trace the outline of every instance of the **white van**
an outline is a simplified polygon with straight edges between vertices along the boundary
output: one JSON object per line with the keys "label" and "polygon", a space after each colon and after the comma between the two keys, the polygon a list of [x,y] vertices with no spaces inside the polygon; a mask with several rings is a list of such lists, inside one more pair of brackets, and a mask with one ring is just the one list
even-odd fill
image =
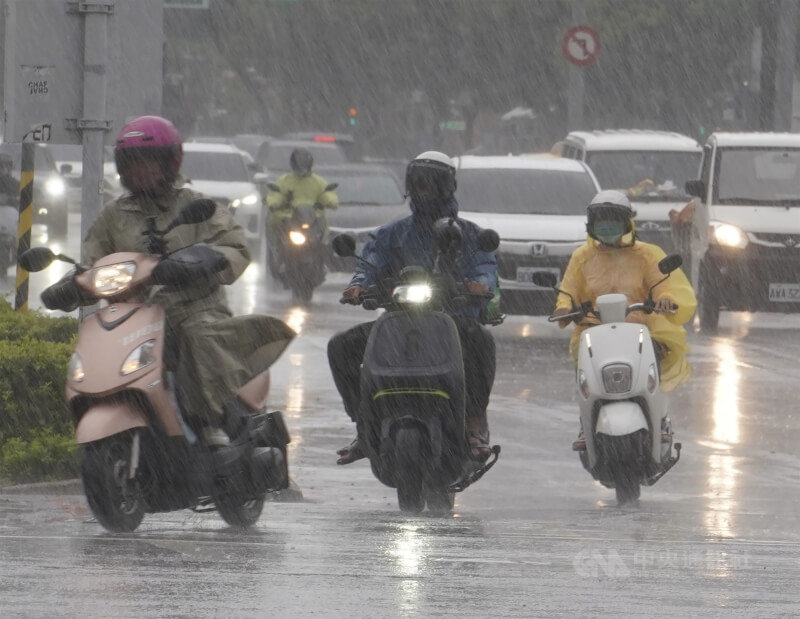
{"label": "white van", "polygon": [[573,131],[553,148],[564,157],[584,161],[590,166],[602,189],[618,189],[627,193],[637,214],[635,220],[638,239],[661,246],[667,254],[674,252],[670,226],[670,211],[681,211],[691,199],[684,191],[686,181],[695,178],[699,169],[702,152],[700,144],[690,137],[678,133],[652,130],[617,129],[619,130]]}
{"label": "white van", "polygon": [[707,140],[699,179],[686,183],[686,191],[701,201],[695,206],[692,224],[697,250],[693,252],[700,261],[697,282],[701,331],[713,334],[717,329],[720,310],[792,312],[800,312],[800,135],[785,133],[713,133]]}

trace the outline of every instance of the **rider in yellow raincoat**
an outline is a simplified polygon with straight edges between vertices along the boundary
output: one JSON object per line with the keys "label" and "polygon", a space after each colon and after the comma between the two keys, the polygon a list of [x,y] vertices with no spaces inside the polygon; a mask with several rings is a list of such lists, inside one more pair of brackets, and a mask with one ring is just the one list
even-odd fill
{"label": "rider in yellow raincoat", "polygon": [[[627,197],[622,192],[610,190],[599,192],[588,207],[587,243],[573,252],[559,289],[572,295],[577,305],[588,300],[594,302],[599,295],[613,293],[625,293],[629,304],[644,301],[650,288],[664,277],[657,265],[666,254],[657,246],[636,240],[633,218],[634,212]],[[683,325],[691,319],[696,307],[696,298],[691,285],[682,270],[678,269],[652,291],[656,310],[651,314],[636,312],[629,314],[626,320],[647,325],[660,351],[661,389],[667,393],[689,378],[687,333]],[[570,354],[577,361],[580,334],[588,327],[576,325],[570,341]],[[558,295],[555,315],[562,315],[572,311],[571,300],[565,295]],[[562,320],[559,325],[564,329],[570,322]]]}

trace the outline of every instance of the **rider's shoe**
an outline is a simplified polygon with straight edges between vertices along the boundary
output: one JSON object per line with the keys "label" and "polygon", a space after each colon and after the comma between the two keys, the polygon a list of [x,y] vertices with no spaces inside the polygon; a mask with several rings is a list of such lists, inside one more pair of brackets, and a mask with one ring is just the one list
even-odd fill
{"label": "rider's shoe", "polygon": [[207,426],[201,429],[201,438],[204,444],[209,447],[225,447],[230,445],[230,438],[221,428],[215,427]]}
{"label": "rider's shoe", "polygon": [[337,461],[337,465],[342,465],[349,464],[365,457],[365,455],[359,444],[359,439],[356,438],[347,446],[338,450],[336,452],[340,457]]}
{"label": "rider's shoe", "polygon": [[583,430],[581,429],[577,440],[573,442],[572,446],[572,450],[577,452],[586,451],[586,445],[585,436]]}
{"label": "rider's shoe", "polygon": [[467,437],[471,450],[471,455],[473,459],[483,462],[489,458],[492,452],[489,442],[488,428],[484,428],[483,420],[479,417],[468,417],[466,420],[466,427]]}

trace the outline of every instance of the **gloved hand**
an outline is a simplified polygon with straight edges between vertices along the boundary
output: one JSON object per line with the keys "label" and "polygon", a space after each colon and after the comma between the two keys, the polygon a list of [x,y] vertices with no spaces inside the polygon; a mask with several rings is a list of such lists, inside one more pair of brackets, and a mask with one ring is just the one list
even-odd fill
{"label": "gloved hand", "polygon": [[362,301],[361,297],[363,292],[363,287],[356,285],[349,287],[343,291],[340,303],[346,304],[359,305]]}

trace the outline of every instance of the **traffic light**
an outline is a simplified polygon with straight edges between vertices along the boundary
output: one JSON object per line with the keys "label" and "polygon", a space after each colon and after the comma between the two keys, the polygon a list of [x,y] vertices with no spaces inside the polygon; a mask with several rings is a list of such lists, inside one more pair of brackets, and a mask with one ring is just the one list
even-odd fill
{"label": "traffic light", "polygon": [[357,123],[357,116],[358,112],[356,108],[354,107],[350,107],[348,111],[349,118],[349,122],[350,126],[355,126]]}

